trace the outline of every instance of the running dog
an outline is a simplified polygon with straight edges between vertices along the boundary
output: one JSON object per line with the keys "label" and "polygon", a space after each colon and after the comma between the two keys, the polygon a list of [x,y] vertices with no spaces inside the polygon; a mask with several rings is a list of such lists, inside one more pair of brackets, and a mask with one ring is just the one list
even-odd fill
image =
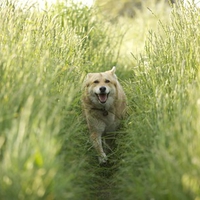
{"label": "running dog", "polygon": [[83,89],[82,104],[87,123],[90,133],[90,138],[98,154],[99,162],[101,164],[106,163],[108,159],[106,154],[103,148],[102,141],[102,135],[107,132],[111,132],[116,130],[120,123],[120,121],[123,117],[125,113],[126,105],[126,97],[122,87],[119,82],[115,74],[116,68],[114,67],[110,70],[105,72],[97,73],[88,73],[86,77],[83,85]]}

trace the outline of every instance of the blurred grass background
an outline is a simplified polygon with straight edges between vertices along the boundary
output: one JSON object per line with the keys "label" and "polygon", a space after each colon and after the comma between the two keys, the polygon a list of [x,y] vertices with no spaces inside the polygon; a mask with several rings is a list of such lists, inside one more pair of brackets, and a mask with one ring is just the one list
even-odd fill
{"label": "blurred grass background", "polygon": [[[200,173],[199,166],[200,162],[199,131],[199,90],[200,42],[200,18],[199,9],[192,4],[186,8],[179,3],[173,4],[163,1],[118,1],[96,1],[94,7],[79,6],[73,3],[70,7],[63,3],[58,3],[40,12],[32,6],[23,9],[16,7],[14,2],[8,1],[1,3],[0,12],[0,124],[0,199],[6,200],[21,199],[151,199],[200,199]],[[128,116],[123,122],[123,127],[116,132],[116,147],[113,153],[109,156],[112,166],[100,167],[93,149],[89,140],[87,126],[82,115],[80,98],[82,81],[88,72],[109,70],[113,65],[117,65],[117,74],[125,90],[128,100]]]}

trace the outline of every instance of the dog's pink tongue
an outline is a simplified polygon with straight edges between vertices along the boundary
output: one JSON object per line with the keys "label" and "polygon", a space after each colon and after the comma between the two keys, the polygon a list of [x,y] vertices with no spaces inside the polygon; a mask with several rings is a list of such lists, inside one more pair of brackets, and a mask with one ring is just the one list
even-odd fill
{"label": "dog's pink tongue", "polygon": [[106,103],[107,98],[107,94],[100,94],[98,95],[100,102],[104,103],[105,101]]}

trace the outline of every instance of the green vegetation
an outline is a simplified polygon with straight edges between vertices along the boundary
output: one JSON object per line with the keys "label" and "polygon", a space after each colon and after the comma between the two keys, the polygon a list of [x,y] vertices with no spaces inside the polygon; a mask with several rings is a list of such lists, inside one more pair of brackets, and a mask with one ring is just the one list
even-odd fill
{"label": "green vegetation", "polygon": [[200,65],[199,47],[200,43],[200,21],[199,10],[191,7],[189,11],[181,7],[172,9],[171,23],[161,27],[165,34],[156,34],[150,32],[149,39],[145,46],[145,54],[137,58],[138,65],[133,68],[133,74],[128,94],[131,108],[133,109],[127,129],[127,135],[120,140],[120,145],[122,149],[119,170],[116,175],[118,192],[117,199],[121,199],[126,193],[126,199],[166,199],[200,199],[200,193],[199,188],[200,184],[199,179],[200,175],[199,164],[200,160],[199,153],[200,149],[198,145],[199,141],[199,84],[199,80],[198,69]]}
{"label": "green vegetation", "polygon": [[[200,110],[199,89],[200,45],[200,11],[192,6],[186,9],[180,5],[166,10],[164,4],[158,4],[150,10],[139,13],[132,19],[124,17],[113,23],[101,18],[96,10],[77,6],[67,7],[62,4],[57,4],[48,10],[39,12],[32,8],[22,10],[9,3],[0,6],[0,114],[0,199],[5,200],[22,199],[71,199],[75,200],[84,199],[131,199],[164,199],[176,200],[200,199],[200,148],[199,144],[200,136],[199,130]],[[99,167],[96,154],[89,141],[87,126],[82,115],[80,98],[82,82],[86,73],[94,71],[102,71],[110,69],[113,65],[117,65],[117,74],[126,92],[128,100],[128,113],[121,129],[116,132],[116,148],[110,157],[111,165],[106,167]],[[135,29],[128,28],[137,24]]]}

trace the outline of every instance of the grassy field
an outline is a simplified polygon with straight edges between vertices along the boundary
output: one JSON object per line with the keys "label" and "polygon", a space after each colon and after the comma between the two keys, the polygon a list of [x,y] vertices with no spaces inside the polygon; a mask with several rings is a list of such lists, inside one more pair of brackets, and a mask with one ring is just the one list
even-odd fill
{"label": "grassy field", "polygon": [[[199,86],[200,76],[199,72],[200,62],[200,11],[192,6],[186,9],[180,5],[167,10],[165,5],[158,5],[140,13],[134,19],[120,18],[118,22],[112,23],[104,20],[91,8],[73,6],[69,8],[61,4],[56,5],[47,11],[39,12],[30,8],[21,10],[10,4],[1,3],[0,10],[0,129],[0,199],[5,200],[46,199],[44,200],[63,199],[78,200],[82,199],[93,200],[110,199],[143,200],[147,199],[172,200],[200,200],[200,127],[200,90]],[[113,65],[117,65],[117,74],[126,92],[128,101],[128,113],[121,129],[116,132],[116,148],[110,157],[111,165],[106,167],[99,167],[96,154],[89,140],[87,127],[81,111],[81,87],[83,79],[88,72],[109,70]]]}

